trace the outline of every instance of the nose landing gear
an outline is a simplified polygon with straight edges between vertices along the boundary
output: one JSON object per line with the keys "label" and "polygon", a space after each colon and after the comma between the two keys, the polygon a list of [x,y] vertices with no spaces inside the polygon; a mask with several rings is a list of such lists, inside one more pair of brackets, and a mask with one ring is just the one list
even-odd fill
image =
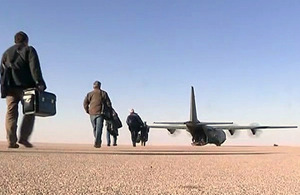
{"label": "nose landing gear", "polygon": [[194,141],[190,144],[193,146],[203,146],[207,144],[207,143],[204,138],[202,138],[198,141]]}

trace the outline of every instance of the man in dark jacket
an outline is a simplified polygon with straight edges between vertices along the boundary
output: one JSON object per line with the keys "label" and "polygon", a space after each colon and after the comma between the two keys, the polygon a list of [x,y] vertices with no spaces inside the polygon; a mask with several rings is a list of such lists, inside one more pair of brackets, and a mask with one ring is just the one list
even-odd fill
{"label": "man in dark jacket", "polygon": [[144,124],[144,125],[141,129],[141,136],[140,141],[141,139],[141,144],[142,146],[146,146],[146,143],[148,140],[149,127],[147,125],[145,121]]}
{"label": "man in dark jacket", "polygon": [[101,146],[102,140],[101,140],[103,125],[106,109],[111,110],[112,107],[111,102],[108,95],[105,91],[100,89],[101,88],[101,84],[99,81],[95,81],[93,85],[93,91],[89,92],[86,96],[83,103],[85,111],[90,115],[90,119],[92,124],[94,136],[95,138],[94,147],[96,148],[100,148]]}
{"label": "man in dark jacket", "polygon": [[107,146],[110,146],[111,142],[111,136],[113,136],[113,146],[117,146],[117,136],[119,135],[118,133],[118,129],[122,127],[122,123],[115,110],[112,107],[112,116],[110,120],[106,120],[107,132]]}
{"label": "man in dark jacket", "polygon": [[[9,144],[8,148],[18,148],[16,130],[17,132],[18,108],[18,103],[22,100],[23,96],[23,90],[29,88],[36,88],[42,91],[46,89],[46,85],[43,78],[41,70],[40,65],[39,59],[36,51],[33,46],[28,46],[28,37],[25,32],[19,31],[15,36],[15,44],[6,50],[3,55],[1,61],[1,66],[0,70],[1,74],[1,97],[6,99],[7,106],[6,123],[7,139]],[[20,134],[19,143],[24,145],[26,147],[32,147],[32,144],[28,140],[32,132],[34,124],[35,119],[35,115],[24,115],[20,130]]]}
{"label": "man in dark jacket", "polygon": [[137,137],[138,137],[138,133],[144,125],[143,121],[142,120],[138,114],[134,112],[134,109],[131,109],[130,114],[127,118],[126,122],[128,126],[131,133],[131,136],[133,147],[136,147]]}

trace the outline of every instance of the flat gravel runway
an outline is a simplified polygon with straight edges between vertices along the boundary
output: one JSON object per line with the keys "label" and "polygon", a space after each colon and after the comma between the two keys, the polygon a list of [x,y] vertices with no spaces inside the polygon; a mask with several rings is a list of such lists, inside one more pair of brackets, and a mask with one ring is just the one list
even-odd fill
{"label": "flat gravel runway", "polygon": [[110,147],[104,146],[98,150],[91,145],[51,144],[35,144],[34,148],[29,149],[22,146],[18,149],[8,149],[5,142],[0,142],[0,194],[97,194],[161,194],[165,195],[174,194],[219,194],[235,194],[239,195],[250,194],[268,194],[272,195],[285,194],[300,195],[300,147],[234,147],[224,146],[220,147],[210,146],[199,147],[185,146],[153,146],[139,147],[124,146]]}

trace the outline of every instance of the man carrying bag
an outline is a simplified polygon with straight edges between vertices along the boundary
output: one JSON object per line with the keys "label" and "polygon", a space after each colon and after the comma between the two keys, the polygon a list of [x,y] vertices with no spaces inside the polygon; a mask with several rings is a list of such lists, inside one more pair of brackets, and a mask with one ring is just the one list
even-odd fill
{"label": "man carrying bag", "polygon": [[92,124],[94,137],[95,137],[94,146],[96,148],[101,148],[102,140],[102,135],[103,123],[104,119],[109,120],[111,117],[111,112],[112,106],[108,93],[101,89],[101,84],[98,80],[93,83],[93,90],[89,92],[86,96],[84,100],[83,105],[84,108],[86,113],[90,115],[90,119]]}
{"label": "man carrying bag", "polygon": [[[18,115],[18,103],[22,100],[23,96],[23,90],[30,88],[36,88],[41,91],[43,91],[47,88],[42,75],[39,59],[36,51],[33,46],[28,46],[28,36],[24,32],[20,31],[15,36],[15,44],[6,50],[3,55],[1,61],[1,66],[0,70],[1,74],[1,98],[6,98],[7,108],[6,121],[5,123],[7,135],[8,145],[9,148],[18,148],[17,140],[18,140],[16,133],[17,129]],[[18,142],[26,147],[34,147],[28,140],[32,132],[34,124],[35,118],[34,113],[29,115],[24,115],[22,123],[20,129],[20,136]]]}

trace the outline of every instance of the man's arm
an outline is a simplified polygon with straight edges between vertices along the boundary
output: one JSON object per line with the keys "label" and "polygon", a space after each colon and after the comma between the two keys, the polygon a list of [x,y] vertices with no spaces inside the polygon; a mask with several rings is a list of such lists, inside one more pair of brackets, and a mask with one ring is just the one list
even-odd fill
{"label": "man's arm", "polygon": [[5,68],[5,63],[7,56],[6,52],[5,52],[2,57],[0,64],[0,68],[1,80],[1,98],[5,98],[7,95],[7,83],[6,85],[7,76],[5,75],[9,74],[5,71],[8,71],[6,67]]}
{"label": "man's arm", "polygon": [[107,93],[108,92],[104,92],[105,96],[105,101],[106,105],[110,108],[112,108],[112,104],[110,99]]}
{"label": "man's arm", "polygon": [[83,105],[86,112],[87,113],[89,114],[89,104],[90,102],[89,101],[88,94],[87,94],[84,100]]}
{"label": "man's arm", "polygon": [[141,126],[144,126],[144,123],[141,118],[137,113],[136,115]]}
{"label": "man's arm", "polygon": [[3,75],[4,71],[4,65],[6,57],[5,52],[2,56],[1,60],[1,64],[0,65],[1,65],[0,69],[1,77]]}
{"label": "man's arm", "polygon": [[129,115],[126,120],[126,123],[129,127],[130,116],[131,115]]}
{"label": "man's arm", "polygon": [[29,48],[29,52],[28,56],[29,60],[29,65],[32,75],[33,79],[35,82],[37,87],[42,89],[44,90],[46,89],[46,85],[44,80],[42,74],[40,66],[40,64],[37,52],[36,51],[31,45]]}

